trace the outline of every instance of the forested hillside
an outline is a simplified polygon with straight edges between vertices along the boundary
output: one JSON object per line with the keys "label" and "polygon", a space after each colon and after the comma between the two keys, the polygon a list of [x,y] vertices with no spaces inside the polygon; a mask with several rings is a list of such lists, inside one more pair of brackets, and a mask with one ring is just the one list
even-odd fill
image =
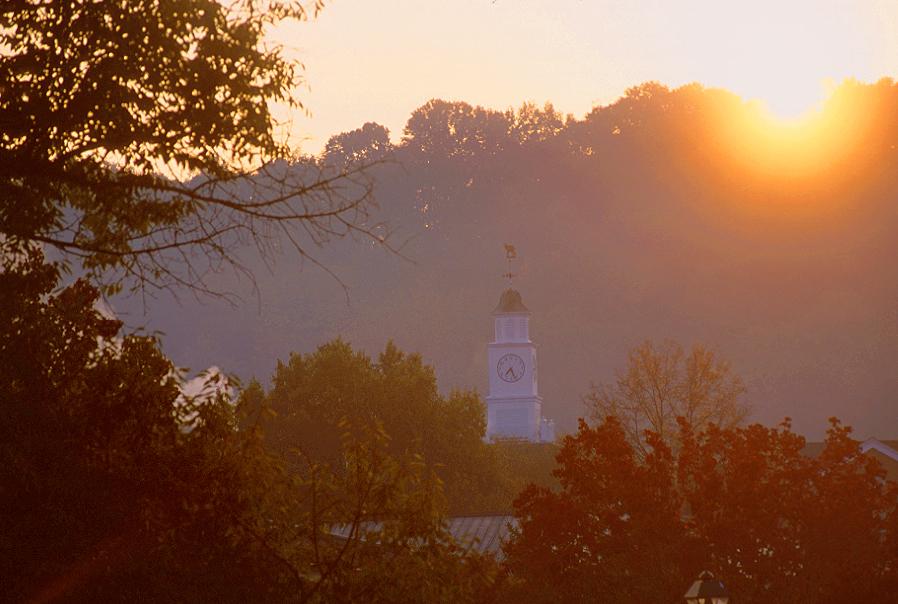
{"label": "forested hillside", "polygon": [[486,344],[492,336],[491,312],[504,285],[502,243],[515,243],[521,260],[516,285],[533,314],[532,335],[539,348],[544,413],[572,431],[591,381],[611,381],[629,349],[647,338],[703,343],[717,350],[745,380],[754,420],[770,424],[791,415],[798,430],[819,438],[832,414],[855,426],[860,435],[898,435],[895,401],[898,349],[898,281],[895,274],[898,170],[898,85],[886,80],[874,85],[846,82],[837,89],[820,113],[801,126],[770,123],[759,108],[726,92],[693,85],[672,90],[652,82],[632,89],[621,99],[577,119],[528,104],[515,110],[499,111],[433,99],[412,114],[400,138],[374,123],[333,137],[322,157],[297,161],[343,165],[382,160],[369,171],[380,207],[368,225],[383,221],[399,256],[369,243],[343,243],[311,252],[344,284],[309,262],[301,266],[288,254],[271,271],[250,257],[260,294],[255,296],[250,282],[227,272],[215,277],[213,285],[242,296],[236,307],[210,299],[116,299],[113,303],[128,324],[163,331],[163,348],[177,363],[199,369],[212,365],[269,383],[278,359],[286,360],[291,351],[309,352],[337,335],[372,354],[384,349],[386,333],[404,350],[417,351],[438,369],[440,386],[486,389]]}

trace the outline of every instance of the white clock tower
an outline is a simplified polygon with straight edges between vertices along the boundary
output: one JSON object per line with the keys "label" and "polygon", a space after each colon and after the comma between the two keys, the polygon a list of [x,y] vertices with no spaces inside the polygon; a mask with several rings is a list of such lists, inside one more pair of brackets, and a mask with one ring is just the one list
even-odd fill
{"label": "white clock tower", "polygon": [[[508,287],[501,295],[499,303],[493,312],[495,332],[494,341],[488,344],[489,392],[487,399],[487,441],[499,438],[517,438],[537,442],[554,440],[554,423],[543,419],[541,414],[542,400],[538,392],[536,348],[529,335],[529,325],[530,311],[524,306],[520,293],[516,290]],[[514,247],[506,246],[510,259],[514,257]]]}

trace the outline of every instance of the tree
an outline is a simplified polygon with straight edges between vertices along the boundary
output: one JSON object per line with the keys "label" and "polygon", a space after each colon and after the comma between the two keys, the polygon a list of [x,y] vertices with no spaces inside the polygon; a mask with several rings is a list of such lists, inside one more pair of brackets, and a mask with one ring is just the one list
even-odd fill
{"label": "tree", "polygon": [[648,437],[652,449],[643,457],[638,456],[617,418],[610,417],[593,429],[581,420],[577,435],[565,437],[554,472],[560,483],[558,491],[532,485],[523,491],[514,504],[521,528],[505,548],[508,568],[516,580],[512,583],[530,602],[622,602],[674,602],[684,590],[684,580],[698,572],[695,546],[680,518],[682,499],[676,489],[675,469],[670,449],[655,435]]}
{"label": "tree", "polygon": [[320,346],[314,353],[304,355],[293,353],[287,363],[279,362],[273,377],[273,386],[264,399],[274,414],[265,424],[271,448],[292,460],[298,451],[301,457],[335,466],[341,459],[341,433],[345,430],[360,436],[371,424],[380,423],[389,438],[389,448],[392,455],[419,454],[445,483],[451,511],[455,513],[502,509],[513,498],[511,478],[502,474],[499,452],[484,444],[485,418],[483,403],[475,392],[453,391],[446,397],[439,393],[433,369],[423,363],[420,355],[405,353],[389,341],[376,361],[339,339]]}
{"label": "tree", "polygon": [[471,602],[484,600],[493,591],[498,568],[492,558],[467,551],[453,540],[443,524],[445,505],[440,482],[416,454],[396,456],[389,452],[389,436],[375,423],[359,441],[345,432],[341,464],[338,468],[306,459],[308,465],[298,481],[299,493],[306,506],[303,519],[306,524],[292,525],[312,536],[307,567],[320,573],[316,580],[309,582],[300,601],[329,602]]}
{"label": "tree", "polygon": [[[5,258],[0,282],[0,490],[0,573],[4,578],[4,597],[17,601],[201,601],[390,602],[405,601],[472,602],[491,589],[496,565],[457,546],[441,524],[446,510],[440,482],[416,455],[392,455],[385,435],[374,424],[361,434],[343,434],[340,462],[333,467],[311,462],[289,470],[265,446],[258,388],[251,388],[236,408],[224,388],[211,388],[212,396],[186,400],[180,393],[178,373],[151,337],[116,336],[121,323],[105,318],[93,308],[99,291],[82,280],[54,295],[59,273],[34,252],[27,257]],[[351,526],[348,538],[336,539],[334,528]]]}
{"label": "tree", "polygon": [[546,103],[542,109],[530,102],[526,102],[510,116],[511,125],[509,134],[520,142],[539,142],[547,140],[557,135],[564,127],[564,122],[561,115],[554,108],[551,103]]}
{"label": "tree", "polygon": [[412,113],[404,129],[403,144],[406,148],[420,155],[422,159],[432,157],[470,159],[480,154],[489,155],[500,151],[506,143],[511,122],[508,115],[500,112],[488,110],[479,106],[475,107],[463,102],[452,102],[436,99],[432,99]]}
{"label": "tree", "polygon": [[381,239],[366,221],[372,187],[358,165],[345,172],[324,169],[308,159],[289,166],[283,160],[292,154],[286,138],[279,136],[268,105],[274,102],[301,109],[294,90],[300,79],[297,66],[263,38],[268,27],[284,19],[304,19],[321,9],[321,0],[306,8],[297,0],[114,0],[109,2],[16,0],[0,8],[0,150],[0,230],[4,252],[12,254],[38,242],[70,261],[75,261],[110,291],[117,291],[126,280],[135,287],[164,287],[175,284],[204,289],[206,273],[226,265],[243,268],[233,250],[251,241],[263,255],[270,253],[274,236],[285,238],[302,257],[309,257],[310,247],[351,233]]}
{"label": "tree", "polygon": [[[132,598],[155,600],[249,597],[250,592],[267,593],[276,586],[280,569],[246,528],[262,517],[259,507],[266,498],[267,477],[258,471],[251,482],[244,482],[252,449],[231,429],[233,412],[220,398],[197,405],[179,399],[177,372],[151,338],[132,336],[115,338],[121,323],[103,317],[93,308],[98,292],[82,280],[52,296],[59,272],[33,253],[26,257],[6,258],[0,277],[0,305],[4,319],[0,324],[0,485],[0,528],[4,536],[0,559],[7,597],[24,600],[66,597],[91,601]],[[241,572],[225,572],[228,564],[235,564]]]}
{"label": "tree", "polygon": [[884,480],[884,471],[876,459],[860,453],[857,442],[850,438],[851,429],[832,418],[822,452],[815,459],[804,455],[805,440],[791,431],[788,419],[777,429],[754,425],[743,428],[724,430],[712,425],[700,435],[684,424],[678,472],[679,483],[691,514],[688,521],[710,558],[707,562],[740,602],[828,602],[862,601],[895,590],[898,553],[894,546],[898,527],[898,484]]}
{"label": "tree", "polygon": [[700,345],[695,345],[687,356],[679,344],[668,340],[657,348],[651,341],[646,342],[629,352],[626,370],[618,375],[615,383],[594,385],[584,399],[593,420],[599,422],[610,416],[618,417],[628,437],[642,455],[646,453],[645,429],[652,430],[670,445],[674,445],[678,431],[676,418],[683,417],[691,425],[699,429],[709,424],[715,424],[727,428],[740,424],[749,413],[749,408],[740,400],[745,391],[741,378],[732,373],[729,363],[716,357],[712,351]]}
{"label": "tree", "polygon": [[324,158],[326,162],[341,169],[382,160],[392,149],[388,129],[376,123],[368,122],[358,129],[332,136],[325,147]]}
{"label": "tree", "polygon": [[639,455],[616,417],[610,416],[594,427],[582,422],[577,435],[566,437],[557,459],[558,491],[532,486],[524,491],[514,505],[521,529],[505,548],[512,587],[539,601],[676,601],[699,568],[708,568],[726,584],[735,601],[750,603],[831,603],[872,599],[895,590],[898,564],[898,484],[887,480],[878,461],[861,453],[848,428],[833,419],[820,456],[806,457],[804,438],[792,432],[788,420],[775,429],[756,425],[724,429],[710,423],[700,432],[680,418],[679,453],[676,458],[658,434],[647,432],[647,454]]}
{"label": "tree", "polygon": [[[558,479],[553,473],[555,466],[555,460],[560,448],[556,442],[548,443],[535,443],[514,439],[498,439],[492,443],[491,447],[496,453],[499,459],[502,474],[511,481],[509,504],[530,484],[551,488],[558,487]],[[510,504],[507,509],[512,509]]]}

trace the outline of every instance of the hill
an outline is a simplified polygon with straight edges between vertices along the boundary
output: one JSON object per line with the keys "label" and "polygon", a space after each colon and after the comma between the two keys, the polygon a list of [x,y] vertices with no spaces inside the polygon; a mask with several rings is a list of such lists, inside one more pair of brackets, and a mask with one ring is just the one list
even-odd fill
{"label": "hill", "polygon": [[199,369],[213,364],[244,377],[270,378],[276,362],[294,351],[309,352],[337,335],[373,354],[391,337],[402,349],[416,351],[436,367],[441,387],[486,387],[486,344],[492,336],[490,313],[502,289],[502,243],[514,243],[522,260],[516,285],[533,314],[531,335],[539,348],[544,413],[570,431],[583,409],[580,398],[592,381],[608,381],[624,363],[626,351],[647,338],[709,344],[745,378],[754,420],[771,424],[791,415],[797,430],[817,438],[826,427],[826,417],[837,415],[863,435],[894,436],[898,431],[894,392],[898,389],[898,286],[893,260],[898,256],[898,165],[898,86],[888,79],[873,85],[842,83],[820,113],[801,125],[776,124],[730,93],[692,85],[673,90],[652,82],[632,89],[622,98],[579,119],[527,104],[514,111],[497,111],[434,99],[411,114],[402,139],[392,143],[385,129],[374,124],[333,137],[324,156],[300,161],[348,165],[371,160],[387,160],[371,169],[381,210],[373,219],[389,223],[403,258],[365,242],[325,247],[315,257],[346,284],[349,296],[332,276],[285,254],[270,272],[260,258],[246,255],[262,295],[254,297],[249,283],[229,274],[217,275],[214,284],[244,297],[235,308],[218,301],[158,297],[143,308],[139,300],[114,301],[128,323],[164,331],[163,348],[177,363]]}

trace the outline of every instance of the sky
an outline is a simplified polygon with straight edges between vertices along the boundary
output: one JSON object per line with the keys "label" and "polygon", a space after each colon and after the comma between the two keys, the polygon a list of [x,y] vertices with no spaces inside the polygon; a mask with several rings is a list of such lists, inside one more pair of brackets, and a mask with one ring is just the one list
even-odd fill
{"label": "sky", "polygon": [[397,140],[411,112],[432,98],[464,101],[497,109],[521,106],[524,101],[552,102],[558,110],[580,118],[595,105],[612,103],[629,87],[652,79],[673,87],[697,81],[707,86],[727,88],[746,99],[760,99],[780,119],[796,119],[824,101],[827,89],[848,77],[867,82],[898,74],[898,3],[883,0],[827,1],[754,0],[750,1],[508,0],[331,0],[314,22],[281,24],[271,37],[305,66],[306,85],[298,92],[308,112],[287,117],[293,140],[305,152],[318,153],[331,135],[355,129],[369,121],[383,124]]}

